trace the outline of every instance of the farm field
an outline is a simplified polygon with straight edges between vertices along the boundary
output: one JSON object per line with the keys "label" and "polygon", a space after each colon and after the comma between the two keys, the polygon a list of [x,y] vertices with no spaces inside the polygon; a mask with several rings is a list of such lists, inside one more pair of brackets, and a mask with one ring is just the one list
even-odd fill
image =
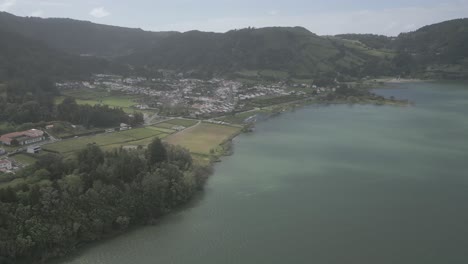
{"label": "farm field", "polygon": [[170,123],[164,122],[162,123],[160,123],[153,125],[153,127],[167,129],[171,129],[172,131],[172,127],[177,126],[175,125]]}
{"label": "farm field", "polygon": [[189,127],[193,126],[199,122],[198,120],[188,119],[183,119],[177,118],[179,119],[172,119],[165,122],[168,123],[172,124],[176,126],[183,126],[188,128]]}
{"label": "farm field", "polygon": [[105,134],[101,134],[96,136],[85,137],[61,141],[59,142],[43,146],[43,149],[48,151],[55,152],[62,154],[69,154],[80,150],[84,148],[89,144],[95,144],[107,150],[111,150],[113,148],[117,148],[128,145],[148,145],[155,137],[164,138],[169,134],[150,128],[138,128],[126,131]]}
{"label": "farm field", "polygon": [[[115,94],[100,90],[82,89],[77,90],[65,91],[61,92],[64,96],[58,97],[56,99],[56,104],[60,103],[64,100],[65,96],[67,96],[75,98],[76,102],[82,105],[86,104],[91,105],[99,105],[97,104],[107,105],[111,107],[118,107],[122,108],[125,112],[129,113],[133,113],[137,110],[131,107],[138,103],[134,101],[140,98],[139,96],[119,94]],[[141,111],[144,112],[152,112],[150,111]]]}
{"label": "farm field", "polygon": [[29,165],[33,165],[37,160],[37,159],[29,155],[23,154],[13,155],[12,157],[15,161],[27,166]]}
{"label": "farm field", "polygon": [[151,129],[162,132],[162,133],[166,133],[171,134],[176,132],[176,131],[172,129],[166,128],[155,126],[151,126],[146,128]]}
{"label": "farm field", "polygon": [[153,125],[153,127],[169,129],[173,130],[172,128],[176,126],[182,126],[187,128],[195,125],[199,122],[198,120],[188,119],[172,119],[170,120],[164,121],[164,122]]}
{"label": "farm field", "polygon": [[200,124],[176,134],[174,134],[166,138],[167,142],[174,145],[178,145],[189,149],[192,153],[205,155],[209,155],[211,151],[215,151],[219,146],[227,141],[241,131],[241,127],[228,126],[206,123],[200,123]]}

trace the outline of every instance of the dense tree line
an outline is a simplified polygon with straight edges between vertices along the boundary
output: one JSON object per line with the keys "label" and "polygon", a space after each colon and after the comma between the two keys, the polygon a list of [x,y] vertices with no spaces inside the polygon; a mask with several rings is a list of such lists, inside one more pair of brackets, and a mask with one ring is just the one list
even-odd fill
{"label": "dense tree line", "polygon": [[27,123],[36,123],[54,120],[66,121],[88,127],[104,127],[115,126],[123,122],[134,126],[142,124],[144,122],[142,113],[136,113],[130,116],[121,109],[98,105],[94,106],[86,105],[78,105],[73,98],[66,98],[63,102],[56,106],[54,100],[59,93],[54,83],[48,78],[33,79],[35,80],[24,79],[20,81],[11,81],[0,87],[0,92],[3,91],[4,96],[0,96],[0,122],[5,122],[19,125]]}
{"label": "dense tree line", "polygon": [[145,150],[127,151],[122,149],[104,153],[98,146],[90,145],[73,159],[64,159],[54,155],[45,156],[34,165],[22,171],[20,176],[32,183],[0,190],[0,255],[12,262],[24,260],[29,263],[39,262],[48,258],[65,254],[74,249],[79,243],[97,240],[107,235],[124,230],[133,225],[147,223],[188,202],[198,190],[202,189],[210,168],[195,166],[190,155],[186,150],[173,146],[163,145],[158,138]]}
{"label": "dense tree line", "polygon": [[97,105],[93,106],[89,105],[79,105],[74,98],[66,97],[64,101],[57,106],[57,120],[67,121],[76,124],[80,124],[86,127],[105,127],[114,126],[123,123],[127,123],[131,125],[140,125],[144,123],[143,115],[139,112],[130,116],[124,112],[121,108],[114,108],[104,105]]}

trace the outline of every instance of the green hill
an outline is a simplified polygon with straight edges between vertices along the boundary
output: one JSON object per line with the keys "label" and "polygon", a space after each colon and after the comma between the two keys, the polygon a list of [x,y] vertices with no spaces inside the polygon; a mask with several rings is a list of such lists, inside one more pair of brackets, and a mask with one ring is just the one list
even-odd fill
{"label": "green hill", "polygon": [[358,42],[373,48],[390,50],[394,51],[396,55],[392,62],[396,74],[407,75],[418,77],[450,79],[459,78],[468,79],[468,18],[447,21],[440,23],[426,26],[413,32],[403,33],[396,37],[389,37],[367,34],[348,34],[335,36],[339,38]]}
{"label": "green hill", "polygon": [[441,78],[468,78],[468,19],[457,19],[423,27],[416,31],[399,35],[395,42],[395,49],[401,54],[406,56],[405,64],[410,65],[413,72],[430,77]]}
{"label": "green hill", "polygon": [[[229,76],[233,77],[254,78],[258,77],[275,79],[296,78],[305,79],[321,77],[352,79],[368,76],[396,75],[416,77],[439,78],[468,78],[468,19],[458,19],[424,27],[416,31],[402,34],[397,37],[391,37],[369,34],[346,34],[334,36],[319,36],[301,27],[288,27],[250,28],[220,33],[193,31],[184,33],[170,32],[151,32],[135,29],[103,25],[69,19],[47,19],[16,16],[0,11],[0,33],[5,36],[0,57],[4,66],[0,70],[4,76],[20,73],[31,74],[38,72],[54,72],[54,74],[71,75],[81,72],[96,72],[115,71],[116,64],[103,60],[97,60],[92,56],[105,57],[111,61],[130,65],[140,74],[146,74],[162,69],[191,73],[193,77]],[[70,55],[88,55],[79,57]],[[22,44],[16,46],[15,41]]]}
{"label": "green hill", "polygon": [[216,74],[239,73],[253,71],[270,71],[281,72],[293,77],[307,78],[323,75],[331,75],[335,76],[340,74],[357,76],[366,75],[365,71],[367,64],[380,61],[384,64],[385,53],[367,47],[363,48],[344,40],[337,38],[318,36],[303,28],[272,27],[270,28],[233,30],[226,33],[213,33],[193,31],[171,36],[162,40],[149,51],[138,52],[123,59],[129,64],[182,71],[206,72]]}
{"label": "green hill", "polygon": [[144,50],[149,48],[156,44],[159,40],[175,33],[169,32],[150,32],[139,29],[102,25],[89,22],[70,19],[58,18],[50,18],[46,19],[33,17],[20,17],[4,12],[0,12],[0,30],[15,32],[25,37],[41,41],[50,47],[69,53],[80,55],[89,55],[107,57],[113,57],[131,54],[137,50]]}
{"label": "green hill", "polygon": [[15,33],[0,30],[0,82],[3,81],[17,79],[34,79],[45,76],[49,78],[64,79],[78,79],[88,76],[93,73],[100,72],[107,72],[117,70],[114,64],[106,60],[90,57],[83,57],[72,55],[57,51],[38,41],[27,38]]}

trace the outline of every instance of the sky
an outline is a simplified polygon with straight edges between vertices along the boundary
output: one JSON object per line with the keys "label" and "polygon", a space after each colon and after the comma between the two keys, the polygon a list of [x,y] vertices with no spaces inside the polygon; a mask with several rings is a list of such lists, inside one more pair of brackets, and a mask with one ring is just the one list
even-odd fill
{"label": "sky", "polygon": [[452,19],[468,17],[468,0],[394,0],[390,1],[354,0],[167,0],[163,1],[159,0],[0,0],[0,11],[5,11],[19,16],[52,17],[65,17],[82,20],[87,20],[98,23],[144,29],[154,31],[184,31],[195,30],[221,32],[225,32],[229,30],[250,27],[285,26],[302,26],[319,35],[331,35],[345,33],[369,33],[395,36],[402,32],[413,31],[423,26]]}

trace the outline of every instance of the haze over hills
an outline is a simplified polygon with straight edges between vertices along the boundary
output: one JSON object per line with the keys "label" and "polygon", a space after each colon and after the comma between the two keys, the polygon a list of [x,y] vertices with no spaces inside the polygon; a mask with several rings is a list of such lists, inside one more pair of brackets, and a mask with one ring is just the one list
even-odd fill
{"label": "haze over hills", "polygon": [[[276,27],[255,29],[250,28],[220,33],[193,31],[184,33],[172,32],[151,32],[135,29],[103,25],[69,19],[50,19],[19,17],[3,12],[0,15],[0,30],[23,36],[23,39],[13,38],[8,41],[31,42],[37,41],[44,43],[35,48],[48,46],[49,52],[54,49],[61,53],[106,57],[118,64],[128,64],[135,67],[139,73],[146,73],[164,69],[194,73],[193,76],[209,77],[215,75],[254,77],[262,73],[269,78],[316,78],[322,76],[341,78],[359,78],[367,76],[399,75],[406,76],[436,78],[468,78],[468,70],[467,51],[464,47],[468,46],[468,19],[458,19],[424,27],[414,32],[401,34],[397,37],[390,37],[367,34],[363,35],[351,34],[332,36],[319,36],[301,27]],[[11,50],[4,57],[22,53],[18,50]],[[19,65],[28,64],[24,61],[13,60]],[[5,53],[3,48],[0,53]]]}

